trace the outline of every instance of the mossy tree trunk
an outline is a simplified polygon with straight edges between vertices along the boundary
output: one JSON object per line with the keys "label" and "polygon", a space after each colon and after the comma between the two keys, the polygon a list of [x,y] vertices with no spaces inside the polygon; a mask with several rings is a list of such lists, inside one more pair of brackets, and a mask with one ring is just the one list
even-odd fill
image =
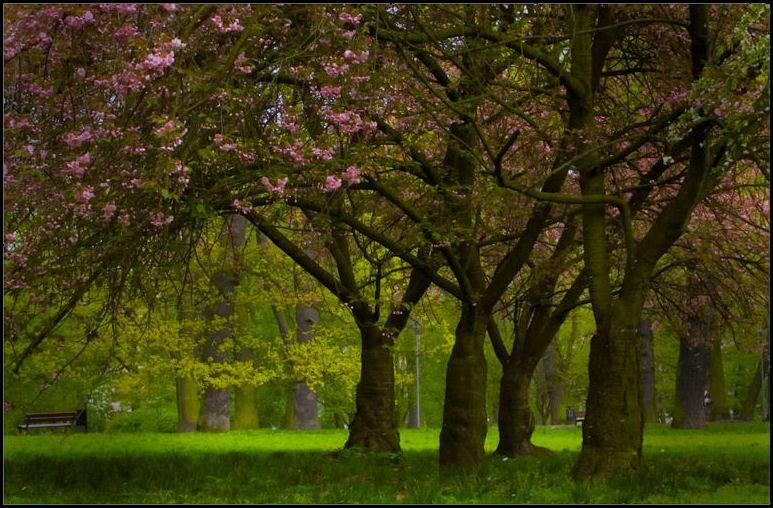
{"label": "mossy tree trunk", "polygon": [[462,315],[455,332],[455,342],[448,363],[446,373],[446,386],[442,427],[440,435],[440,461],[442,465],[466,469],[482,463],[484,459],[484,445],[487,429],[486,400],[486,361],[484,355],[483,346],[490,316],[477,310],[472,304],[462,304]]}
{"label": "mossy tree trunk", "polygon": [[709,366],[709,391],[714,402],[710,405],[709,417],[710,421],[715,421],[730,420],[730,411],[727,394],[727,386],[725,380],[722,356],[722,339],[720,334],[715,334],[710,355]]}
{"label": "mossy tree trunk", "polygon": [[[591,281],[589,287],[597,329],[591,343],[589,367],[589,392],[583,429],[583,446],[573,472],[575,478],[605,478],[617,473],[638,470],[641,464],[643,422],[640,363],[641,359],[640,342],[637,330],[653,270],[658,261],[681,235],[696,205],[718,182],[719,176],[708,174],[712,164],[712,149],[706,124],[697,124],[688,135],[691,151],[687,170],[676,195],[667,202],[643,237],[636,243],[628,232],[626,260],[621,290],[613,295],[610,279],[612,272],[609,256],[610,248],[606,235],[606,221],[604,207],[597,204],[596,198],[604,196],[604,176],[592,159],[586,160],[579,172],[583,196],[595,199],[582,205],[585,266]],[[699,79],[708,57],[708,6],[691,4],[689,32],[691,40],[693,78]],[[576,21],[582,26],[586,7],[572,6]],[[582,61],[582,51],[577,55],[572,51],[573,67],[576,61]],[[624,227],[630,227],[629,219],[621,217]],[[573,45],[584,37],[573,38]],[[634,194],[631,203],[640,199]]]}
{"label": "mossy tree trunk", "polygon": [[650,319],[645,317],[640,320],[638,330],[639,335],[641,342],[641,347],[642,405],[642,409],[645,423],[656,423],[658,419],[657,399],[655,385],[655,363],[653,337],[652,327]]}
{"label": "mossy tree trunk", "polygon": [[[240,281],[240,263],[242,258],[237,249],[245,244],[246,222],[243,216],[234,215],[226,218],[224,229],[224,257],[221,267],[214,273],[212,282],[221,299],[214,304],[208,313],[210,325],[216,327],[210,333],[203,351],[203,360],[216,370],[217,366],[227,361],[229,355],[223,346],[228,338],[232,337],[234,330],[234,305],[235,289]],[[205,386],[199,417],[198,431],[225,432],[230,431],[230,410],[231,398],[230,387],[224,387],[211,383]]]}
{"label": "mossy tree trunk", "polygon": [[672,424],[672,428],[693,429],[706,429],[708,412],[703,400],[709,387],[708,372],[711,348],[710,331],[711,325],[710,314],[694,315],[689,317],[688,333],[681,335],[676,382],[674,417]]}
{"label": "mossy tree trunk", "polygon": [[195,380],[192,376],[178,376],[176,379],[176,391],[177,399],[178,421],[177,432],[194,432],[197,430],[199,410],[200,410],[198,389]]}

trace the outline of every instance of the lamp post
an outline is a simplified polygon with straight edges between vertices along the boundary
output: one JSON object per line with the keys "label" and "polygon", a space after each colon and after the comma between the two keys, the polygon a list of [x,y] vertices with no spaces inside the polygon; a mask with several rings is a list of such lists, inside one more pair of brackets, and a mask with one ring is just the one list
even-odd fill
{"label": "lamp post", "polygon": [[415,336],[416,346],[415,354],[416,396],[416,423],[415,421],[416,428],[421,428],[420,396],[420,375],[419,356],[420,338],[421,318],[414,318],[412,321]]}

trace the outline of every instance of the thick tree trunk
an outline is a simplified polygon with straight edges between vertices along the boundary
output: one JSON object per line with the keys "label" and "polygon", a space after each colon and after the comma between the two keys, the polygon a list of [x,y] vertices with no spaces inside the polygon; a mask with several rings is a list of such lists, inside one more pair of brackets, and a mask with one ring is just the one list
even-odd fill
{"label": "thick tree trunk", "polygon": [[526,358],[520,361],[512,359],[503,366],[503,374],[501,379],[499,403],[499,444],[494,454],[507,457],[528,456],[535,456],[546,457],[554,455],[551,450],[533,445],[530,440],[535,427],[535,417],[530,407],[529,400],[529,388],[537,362],[532,358]]}
{"label": "thick tree trunk", "polygon": [[[627,472],[639,469],[641,464],[643,425],[640,396],[641,368],[638,329],[638,313],[631,309],[626,309],[622,312],[617,312],[618,319],[614,319],[610,328],[614,333],[599,333],[592,338],[589,367],[589,390],[586,408],[587,413],[583,426],[583,442],[580,456],[574,468],[574,477],[579,478],[605,478],[616,472]],[[619,316],[629,316],[624,321]]]}
{"label": "thick tree trunk", "polygon": [[364,326],[360,327],[362,339],[361,372],[356,394],[356,403],[357,411],[351,424],[349,436],[344,448],[362,447],[370,451],[393,453],[400,452],[398,422],[395,400],[394,362],[390,351],[381,340],[381,331],[375,326]]}
{"label": "thick tree trunk", "polygon": [[445,400],[443,418],[443,424],[440,435],[440,464],[465,469],[481,464],[485,460],[484,445],[487,430],[486,407],[486,364],[483,347],[489,316],[478,311],[471,304],[463,304],[461,317],[456,330],[455,341],[447,367]]}
{"label": "thick tree trunk", "polygon": [[730,420],[730,413],[727,395],[727,388],[725,380],[722,357],[721,342],[721,338],[718,333],[713,341],[713,345],[710,356],[708,377],[709,379],[709,391],[713,402],[710,407],[709,419],[713,421]]}
{"label": "thick tree trunk", "polygon": [[[295,385],[292,397],[294,412],[294,429],[319,429],[320,425],[318,419],[318,398],[316,393],[308,387],[305,381],[299,381]],[[302,304],[296,304],[296,313],[297,339],[298,343],[304,343],[310,341],[314,337],[313,332],[314,325],[318,323],[320,319],[318,311],[313,307]]]}
{"label": "thick tree trunk", "polygon": [[[235,387],[234,399],[235,409],[234,420],[232,428],[235,430],[247,430],[259,428],[259,419],[257,393],[257,386],[244,383]],[[238,361],[254,363],[254,352],[250,349],[243,349],[237,356]]]}
{"label": "thick tree trunk", "polygon": [[657,397],[655,386],[655,363],[653,337],[651,322],[648,318],[642,318],[639,323],[638,331],[641,342],[641,354],[642,358],[641,362],[642,368],[641,372],[642,378],[642,408],[645,423],[657,423],[658,419]]}
{"label": "thick tree trunk", "polygon": [[[246,231],[246,219],[238,214],[227,218],[224,230],[225,257],[222,268],[214,274],[213,283],[222,296],[222,300],[216,303],[212,313],[217,318],[225,320],[224,326],[212,332],[204,349],[204,361],[212,365],[223,364],[228,357],[222,347],[226,340],[233,335],[234,297],[235,288],[240,282],[240,266],[243,262],[240,254],[237,249],[244,244]],[[229,387],[220,388],[211,385],[205,387],[201,408],[198,427],[200,431],[225,432],[230,431],[230,405],[231,399]]]}
{"label": "thick tree trunk", "polygon": [[688,335],[680,337],[680,349],[677,372],[673,428],[692,429],[707,429],[708,408],[704,402],[705,395],[709,387],[708,373],[711,350],[710,330],[711,326],[711,315],[706,311],[689,318]]}
{"label": "thick tree trunk", "polygon": [[[206,385],[203,392],[198,423],[198,430],[208,432],[228,432],[230,428],[230,387],[218,388],[211,385]],[[231,332],[227,329],[222,329],[213,333],[209,338],[204,357],[205,361],[209,360],[210,365],[225,363],[226,356],[219,348]]]}
{"label": "thick tree trunk", "polygon": [[197,429],[197,421],[200,407],[197,387],[194,379],[190,375],[183,377],[177,377],[176,381],[178,422],[177,432],[195,432]]}

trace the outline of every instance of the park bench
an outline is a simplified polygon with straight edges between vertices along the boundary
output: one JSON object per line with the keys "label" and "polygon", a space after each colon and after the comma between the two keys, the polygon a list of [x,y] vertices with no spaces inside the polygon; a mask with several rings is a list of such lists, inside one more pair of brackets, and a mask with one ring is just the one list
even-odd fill
{"label": "park bench", "polygon": [[584,422],[586,411],[582,410],[576,410],[569,408],[566,411],[566,418],[568,423],[577,424],[581,424]]}
{"label": "park bench", "polygon": [[87,428],[87,415],[86,410],[74,410],[76,411],[62,412],[32,413],[25,414],[24,424],[17,425],[19,430],[27,430],[35,428],[47,428],[68,427],[80,432],[86,432]]}

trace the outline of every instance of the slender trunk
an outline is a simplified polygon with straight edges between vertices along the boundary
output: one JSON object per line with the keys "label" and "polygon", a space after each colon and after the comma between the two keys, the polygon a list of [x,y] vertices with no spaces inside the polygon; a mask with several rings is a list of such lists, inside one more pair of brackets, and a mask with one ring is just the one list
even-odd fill
{"label": "slender trunk", "polygon": [[177,399],[178,421],[177,432],[195,432],[197,429],[197,420],[200,408],[197,387],[195,381],[192,376],[178,376],[176,380]]}
{"label": "slender trunk", "polygon": [[[297,429],[319,429],[320,425],[318,419],[318,398],[316,393],[308,386],[304,380],[295,383],[295,385],[292,397],[294,413],[294,424],[292,428]],[[297,343],[306,343],[314,338],[313,327],[320,321],[319,312],[313,307],[298,303],[296,308]]]}
{"label": "slender trunk", "polygon": [[724,373],[721,344],[722,340],[718,333],[714,338],[709,363],[709,391],[713,402],[710,407],[709,419],[712,421],[730,420],[730,413],[727,395],[727,388]]}
{"label": "slender trunk", "polygon": [[707,428],[708,409],[704,401],[709,385],[708,374],[711,346],[710,332],[711,324],[711,315],[704,309],[703,313],[689,317],[689,331],[687,335],[680,337],[680,349],[677,372],[673,428],[692,429],[703,429]]}
{"label": "slender trunk", "polygon": [[[761,394],[761,387],[768,372],[769,364],[768,348],[766,345],[763,356],[767,361],[764,365],[762,360],[757,360],[757,365],[754,376],[752,377],[746,399],[742,408],[740,419],[746,421],[750,421],[753,417],[756,403]],[[762,393],[763,398],[766,394]],[[765,416],[763,414],[763,421]]]}
{"label": "slender trunk", "polygon": [[642,318],[639,323],[638,331],[641,342],[642,370],[641,369],[642,381],[642,408],[645,423],[656,423],[658,419],[656,399],[657,399],[655,384],[655,363],[653,337],[651,322],[648,318]]}
{"label": "slender trunk", "polygon": [[503,374],[501,379],[499,403],[499,444],[494,454],[508,457],[527,456],[552,456],[553,452],[545,448],[533,445],[530,440],[536,424],[534,415],[529,405],[529,387],[538,361],[533,358],[513,359],[503,365]]}
{"label": "slender trunk", "polygon": [[381,331],[375,326],[360,326],[362,340],[360,381],[357,386],[356,399],[357,412],[350,426],[350,433],[344,448],[362,447],[370,451],[393,453],[400,452],[398,425],[395,398],[394,364],[391,352],[381,339]]}
{"label": "slender trunk", "polygon": [[[558,347],[553,339],[548,346],[543,357],[542,361],[548,393],[549,401],[550,422],[555,425],[566,420],[566,410],[568,406],[569,396],[566,386],[562,383],[558,368]],[[576,324],[576,318],[573,318],[572,326],[574,331]]]}
{"label": "slender trunk", "polygon": [[488,323],[489,315],[476,310],[475,306],[463,303],[461,317],[456,330],[455,341],[447,367],[445,400],[443,416],[443,424],[440,435],[440,464],[459,467],[465,469],[481,464],[485,460],[484,445],[487,430],[486,407],[486,364],[483,347]]}

